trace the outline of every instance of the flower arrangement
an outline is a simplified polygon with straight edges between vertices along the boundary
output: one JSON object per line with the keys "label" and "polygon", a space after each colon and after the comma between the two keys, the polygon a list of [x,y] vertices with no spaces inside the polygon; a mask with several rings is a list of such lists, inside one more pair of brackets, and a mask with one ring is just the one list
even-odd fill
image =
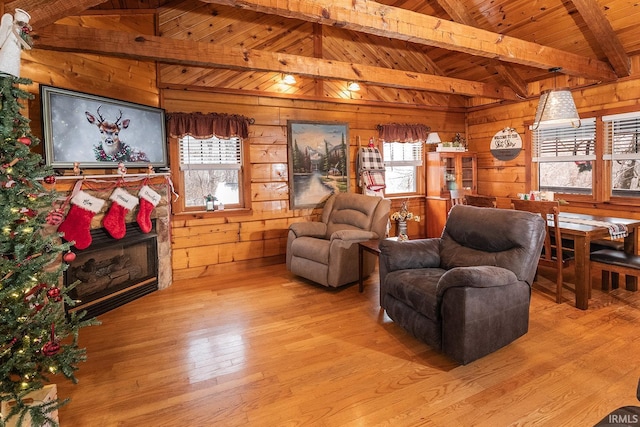
{"label": "flower arrangement", "polygon": [[399,241],[405,241],[409,239],[407,233],[407,228],[406,221],[413,220],[420,223],[420,216],[416,215],[409,211],[407,205],[407,201],[403,201],[401,205],[400,210],[393,212],[389,218],[397,222],[397,236]]}
{"label": "flower arrangement", "polygon": [[416,215],[409,211],[407,205],[407,201],[402,202],[400,210],[392,213],[390,217],[392,220],[399,221],[406,221],[413,220],[420,223],[420,216]]}

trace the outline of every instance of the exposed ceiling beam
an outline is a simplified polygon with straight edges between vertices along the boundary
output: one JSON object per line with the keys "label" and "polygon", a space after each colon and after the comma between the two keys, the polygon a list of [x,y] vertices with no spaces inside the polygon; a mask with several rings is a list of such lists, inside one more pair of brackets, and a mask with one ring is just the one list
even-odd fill
{"label": "exposed ceiling beam", "polygon": [[[514,91],[519,95],[523,97],[527,97],[527,84],[516,72],[510,64],[500,62],[496,60],[491,60],[491,66]],[[437,0],[438,3],[455,22],[478,28],[479,26],[477,22],[459,0]]]}
{"label": "exposed ceiling beam", "polygon": [[373,85],[430,91],[451,94],[513,100],[517,99],[516,94],[507,87],[406,71],[265,51],[235,48],[217,44],[122,32],[54,24],[34,32],[34,49],[43,49],[110,56],[213,68],[266,71],[288,73],[324,79],[352,80]]}
{"label": "exposed ceiling beam", "polygon": [[35,29],[51,24],[58,20],[67,16],[79,14],[87,9],[105,2],[107,0],[17,0],[9,2],[5,5],[5,12],[13,11],[17,8],[27,11],[31,16],[30,25]]}
{"label": "exposed ceiling beam", "polygon": [[352,30],[470,54],[542,69],[561,67],[564,74],[604,81],[614,81],[617,77],[609,64],[605,62],[515,38],[399,8],[380,4],[370,0],[333,0],[327,4],[326,0],[289,0],[285,1],[263,0],[200,0],[204,2],[237,7],[264,13],[340,27]]}
{"label": "exposed ceiling beam", "polygon": [[594,35],[597,42],[602,48],[618,77],[625,77],[631,75],[631,61],[626,52],[621,42],[603,11],[601,7],[596,0],[572,0],[572,2],[590,30]]}

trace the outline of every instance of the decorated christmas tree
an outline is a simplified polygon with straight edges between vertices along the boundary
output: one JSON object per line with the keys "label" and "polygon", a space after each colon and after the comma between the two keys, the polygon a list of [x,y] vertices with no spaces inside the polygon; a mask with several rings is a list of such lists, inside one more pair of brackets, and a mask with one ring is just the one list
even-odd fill
{"label": "decorated christmas tree", "polygon": [[40,142],[31,133],[28,119],[21,115],[22,101],[32,96],[20,86],[32,84],[29,80],[0,73],[0,403],[11,409],[0,418],[0,427],[11,420],[19,425],[30,417],[31,425],[40,426],[49,422],[53,425],[51,413],[67,402],[59,399],[44,403],[34,402],[27,394],[43,388],[53,375],[60,374],[74,382],[78,363],[85,359],[85,350],[77,347],[78,329],[94,322],[81,319],[81,315],[65,314],[65,303],[72,307],[74,302],[67,294],[74,286],[64,287],[61,282],[63,272],[74,255],[69,249],[70,243],[62,243],[58,233],[49,231],[47,225],[56,195],[51,184],[56,181],[51,169],[43,165],[42,157],[30,149]]}

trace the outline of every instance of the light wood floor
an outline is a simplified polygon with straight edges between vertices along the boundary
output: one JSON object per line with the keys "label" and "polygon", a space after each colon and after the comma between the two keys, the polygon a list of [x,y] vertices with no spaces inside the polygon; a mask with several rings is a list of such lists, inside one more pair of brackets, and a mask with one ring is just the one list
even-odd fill
{"label": "light wood floor", "polygon": [[544,287],[553,285],[541,275],[533,292],[529,333],[503,349],[466,366],[459,366],[407,334],[379,310],[377,272],[367,281],[364,294],[358,293],[357,284],[337,291],[312,285],[289,274],[281,264],[237,275],[175,283],[170,288],[149,295],[101,316],[102,325],[81,330],[81,345],[88,349],[88,361],[80,365],[78,385],[59,380],[59,396],[73,399],[60,413],[61,427],[138,426],[376,426],[499,426],[522,425],[559,426],[592,426],[612,410],[625,405],[638,405],[635,395],[640,369],[640,293],[618,290],[606,295],[595,288],[589,311],[577,310],[569,300],[574,295],[566,290],[564,304],[556,304]]}

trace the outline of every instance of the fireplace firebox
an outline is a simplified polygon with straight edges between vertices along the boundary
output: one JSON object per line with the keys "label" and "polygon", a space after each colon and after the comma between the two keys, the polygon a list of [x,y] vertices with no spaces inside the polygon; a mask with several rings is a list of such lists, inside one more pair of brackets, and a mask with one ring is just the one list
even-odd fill
{"label": "fireplace firebox", "polygon": [[89,248],[82,250],[74,250],[76,257],[70,264],[64,275],[64,285],[68,286],[77,282],[76,287],[69,292],[70,297],[77,301],[76,306],[67,308],[68,312],[87,310],[88,317],[97,316],[152,292],[158,290],[158,260],[157,235],[154,219],[150,233],[142,233],[135,223],[126,224],[125,238],[115,240],[103,228],[91,230],[92,243]]}

